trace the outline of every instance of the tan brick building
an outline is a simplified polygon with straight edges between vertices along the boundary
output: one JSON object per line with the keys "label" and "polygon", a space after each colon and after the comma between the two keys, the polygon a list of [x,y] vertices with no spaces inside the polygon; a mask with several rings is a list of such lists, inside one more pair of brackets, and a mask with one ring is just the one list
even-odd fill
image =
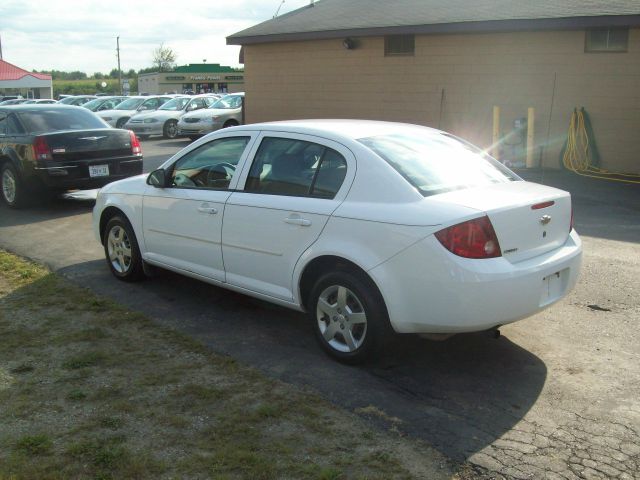
{"label": "tan brick building", "polygon": [[574,107],[584,107],[590,113],[603,167],[613,170],[640,173],[640,3],[636,1],[582,2],[578,1],[470,0],[404,0],[389,2],[377,0],[321,0],[316,3],[230,36],[227,43],[243,45],[247,122],[300,118],[361,118],[408,122],[443,128],[486,148],[492,144],[493,106],[501,107],[500,129],[503,136],[514,132],[502,145],[503,158],[517,157],[523,145],[521,132],[516,131],[516,120],[527,116],[528,107],[535,108],[535,161],[556,169]]}

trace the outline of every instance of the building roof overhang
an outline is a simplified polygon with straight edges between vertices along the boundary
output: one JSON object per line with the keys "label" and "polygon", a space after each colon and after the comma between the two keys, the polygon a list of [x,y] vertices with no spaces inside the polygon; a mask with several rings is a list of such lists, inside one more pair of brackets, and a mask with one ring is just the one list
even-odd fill
{"label": "building roof overhang", "polygon": [[636,0],[609,0],[605,2],[592,0],[417,0],[318,0],[307,5],[248,28],[227,37],[227,44],[235,45],[335,38],[374,36],[394,34],[459,34],[472,33],[579,29],[621,26],[630,27],[640,25],[640,2]]}

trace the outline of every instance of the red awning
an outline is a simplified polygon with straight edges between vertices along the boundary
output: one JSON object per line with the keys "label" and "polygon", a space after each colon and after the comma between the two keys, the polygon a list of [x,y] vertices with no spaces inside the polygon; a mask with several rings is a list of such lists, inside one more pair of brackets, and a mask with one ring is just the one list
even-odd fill
{"label": "red awning", "polygon": [[42,80],[52,80],[51,75],[45,74],[35,73],[29,72],[5,61],[0,59],[0,81],[19,80],[26,76],[31,76],[37,79]]}

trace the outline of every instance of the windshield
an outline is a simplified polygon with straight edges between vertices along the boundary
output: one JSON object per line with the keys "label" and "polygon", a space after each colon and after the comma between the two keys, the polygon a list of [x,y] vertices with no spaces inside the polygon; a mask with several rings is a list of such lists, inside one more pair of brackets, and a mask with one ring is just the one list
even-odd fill
{"label": "windshield", "polygon": [[145,99],[146,98],[131,98],[127,100],[126,100],[120,104],[114,109],[118,110],[134,110],[138,108],[142,103]]}
{"label": "windshield", "polygon": [[20,112],[18,115],[29,133],[42,133],[55,131],[72,130],[99,129],[108,128],[110,127],[94,114],[87,110],[81,109],[57,109]]}
{"label": "windshield", "polygon": [[359,142],[368,147],[386,161],[412,185],[425,196],[433,195],[450,191],[498,183],[504,183],[520,179],[519,177],[480,149],[462,140],[448,134],[429,135],[404,134],[400,135],[383,135],[359,139]]}
{"label": "windshield", "polygon": [[212,109],[229,109],[240,108],[242,103],[242,96],[237,95],[237,96],[229,95],[220,99],[214,103],[208,108]]}
{"label": "windshield", "polygon": [[105,99],[94,99],[82,105],[85,108],[92,110],[96,108],[106,101]]}
{"label": "windshield", "polygon": [[190,101],[190,98],[183,97],[181,98],[175,98],[169,101],[160,107],[159,110],[163,110],[178,111],[183,110]]}

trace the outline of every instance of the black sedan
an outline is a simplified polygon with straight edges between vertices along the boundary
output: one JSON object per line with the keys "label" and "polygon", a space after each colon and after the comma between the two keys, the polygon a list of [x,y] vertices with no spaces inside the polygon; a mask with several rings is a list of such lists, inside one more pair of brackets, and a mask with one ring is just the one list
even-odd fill
{"label": "black sedan", "polygon": [[112,128],[96,115],[86,109],[56,104],[52,105],[21,105],[0,107],[0,196],[9,207],[20,207],[40,192],[60,192],[73,189],[97,188],[113,181],[142,173],[142,154],[139,141],[132,131]]}

